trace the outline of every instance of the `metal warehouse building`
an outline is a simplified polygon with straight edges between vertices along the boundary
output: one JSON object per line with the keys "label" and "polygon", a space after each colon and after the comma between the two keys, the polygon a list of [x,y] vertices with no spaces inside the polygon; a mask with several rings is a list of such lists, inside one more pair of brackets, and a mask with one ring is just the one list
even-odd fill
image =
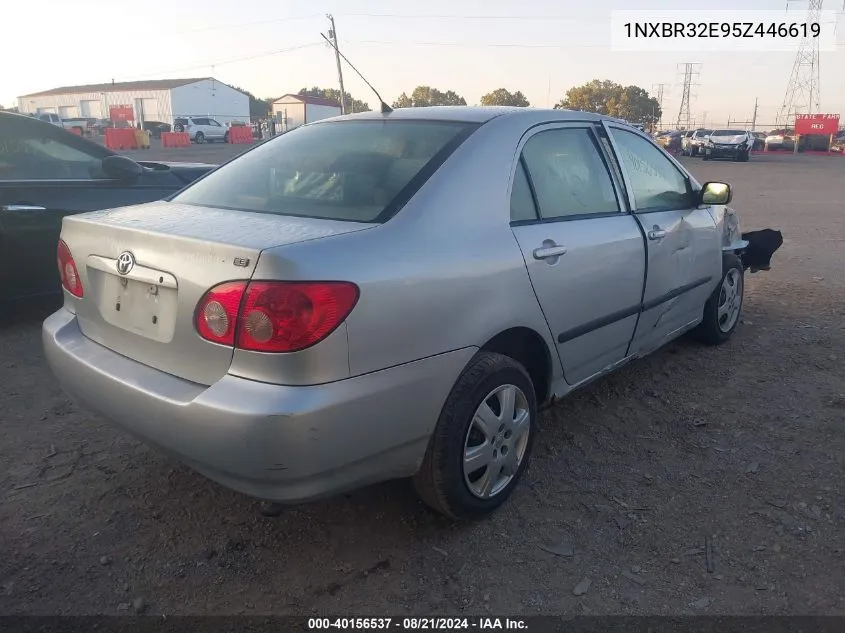
{"label": "metal warehouse building", "polygon": [[223,125],[233,121],[249,122],[249,96],[210,77],[202,78],[168,79],[61,87],[18,97],[18,107],[21,112],[36,114],[51,112],[62,118],[86,118],[124,120],[133,124],[156,121],[172,124],[175,116],[205,116],[213,118]]}
{"label": "metal warehouse building", "polygon": [[273,116],[282,126],[283,131],[288,131],[307,123],[340,115],[341,111],[340,105],[333,101],[316,97],[293,94],[287,94],[273,101],[271,108]]}

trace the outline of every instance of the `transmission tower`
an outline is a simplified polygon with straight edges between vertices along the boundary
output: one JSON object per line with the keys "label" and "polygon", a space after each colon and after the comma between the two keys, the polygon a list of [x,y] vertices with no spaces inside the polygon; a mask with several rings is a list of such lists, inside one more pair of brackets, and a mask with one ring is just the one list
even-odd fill
{"label": "transmission tower", "polygon": [[[795,59],[787,87],[783,103],[776,118],[776,126],[789,127],[797,113],[820,113],[819,97],[820,83],[819,60],[819,37],[803,37]],[[808,12],[806,20],[807,24],[819,24],[823,0],[809,0]]]}
{"label": "transmission tower", "polygon": [[688,63],[678,65],[683,67],[683,72],[682,97],[677,120],[676,126],[679,130],[682,126],[688,130],[691,122],[690,106],[691,89],[694,85],[693,78],[698,76],[700,72],[701,63]]}

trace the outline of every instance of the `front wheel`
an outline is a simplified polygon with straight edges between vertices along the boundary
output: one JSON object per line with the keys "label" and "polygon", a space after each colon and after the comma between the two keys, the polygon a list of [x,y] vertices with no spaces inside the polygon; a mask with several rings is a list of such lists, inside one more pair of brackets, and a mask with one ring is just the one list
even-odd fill
{"label": "front wheel", "polygon": [[703,314],[703,319],[695,331],[697,337],[701,342],[711,345],[718,345],[728,340],[733,333],[739,321],[742,308],[744,292],[744,274],[741,259],[732,253],[725,253],[723,257],[723,268],[722,279],[705,304]]}
{"label": "front wheel", "polygon": [[479,352],[473,358],[457,380],[443,408],[422,464],[413,481],[417,494],[432,508],[453,519],[469,519],[490,513],[504,502],[516,486],[528,463],[536,429],[537,407],[533,384],[525,368],[510,357],[495,353]]}
{"label": "front wheel", "polygon": [[748,162],[750,157],[750,151],[746,150],[746,151],[741,153],[738,158],[739,162]]}

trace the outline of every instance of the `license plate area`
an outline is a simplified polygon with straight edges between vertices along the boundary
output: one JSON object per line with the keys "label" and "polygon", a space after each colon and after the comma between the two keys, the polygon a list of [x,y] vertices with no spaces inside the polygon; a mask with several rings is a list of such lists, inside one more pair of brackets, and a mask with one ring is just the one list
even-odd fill
{"label": "license plate area", "polygon": [[104,320],[111,325],[159,342],[167,343],[173,339],[176,320],[176,313],[178,296],[176,289],[106,274],[103,280],[102,292],[99,302],[99,309]]}

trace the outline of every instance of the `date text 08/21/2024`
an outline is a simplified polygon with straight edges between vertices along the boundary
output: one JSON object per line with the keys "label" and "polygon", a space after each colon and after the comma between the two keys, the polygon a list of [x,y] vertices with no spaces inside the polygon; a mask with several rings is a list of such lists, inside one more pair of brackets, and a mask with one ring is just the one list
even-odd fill
{"label": "date text 08/21/2024", "polygon": [[427,630],[527,630],[527,625],[524,620],[517,618],[507,618],[489,617],[473,618],[459,617],[455,618],[439,617],[367,618],[354,617],[350,618],[309,618],[307,626],[310,631],[331,630],[402,630],[406,631]]}

